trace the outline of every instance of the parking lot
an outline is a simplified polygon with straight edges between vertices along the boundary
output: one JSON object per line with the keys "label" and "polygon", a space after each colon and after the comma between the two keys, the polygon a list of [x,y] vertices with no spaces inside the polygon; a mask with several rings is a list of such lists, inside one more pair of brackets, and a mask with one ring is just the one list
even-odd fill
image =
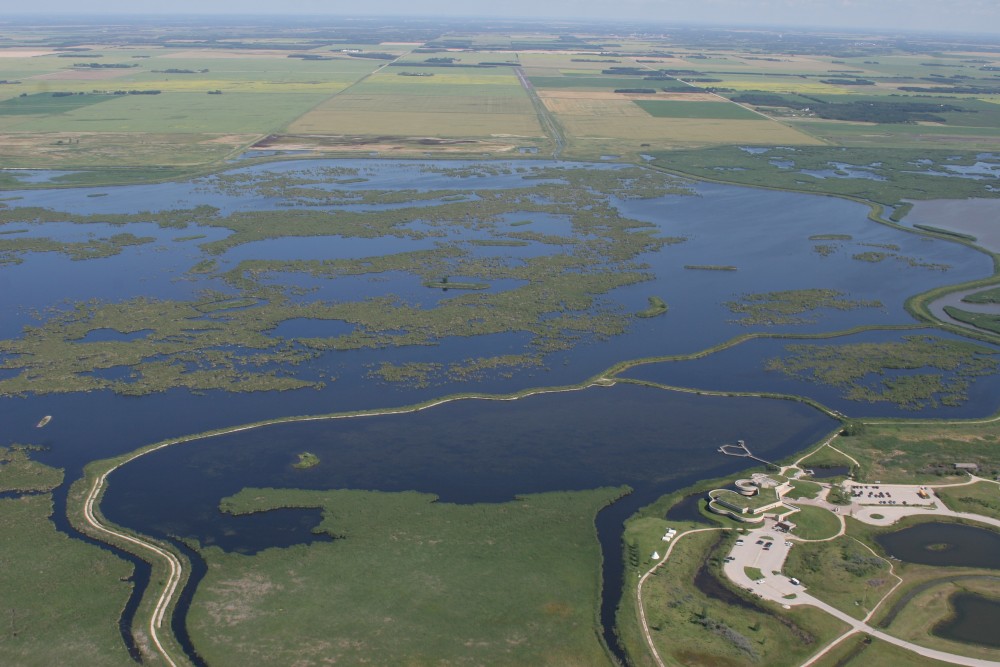
{"label": "parking lot", "polygon": [[[867,506],[875,505],[882,506],[929,506],[937,502],[931,488],[909,485],[873,484],[862,484],[851,482],[846,482],[845,487],[852,496],[853,504]],[[928,496],[924,498],[919,494],[922,489]]]}
{"label": "parking lot", "polygon": [[[729,554],[723,568],[725,575],[739,586],[766,598],[782,602],[784,597],[804,590],[803,586],[791,583],[789,578],[780,573],[793,543],[785,533],[774,529],[773,522],[768,521],[765,526],[751,531],[739,539]],[[747,567],[759,568],[763,576],[758,580],[753,580],[744,572]]]}

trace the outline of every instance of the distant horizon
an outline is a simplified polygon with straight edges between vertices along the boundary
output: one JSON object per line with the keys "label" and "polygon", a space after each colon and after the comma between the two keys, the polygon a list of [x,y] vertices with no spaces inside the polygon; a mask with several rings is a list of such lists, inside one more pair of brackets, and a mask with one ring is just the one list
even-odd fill
{"label": "distant horizon", "polygon": [[82,18],[94,21],[113,16],[156,19],[166,18],[233,17],[249,18],[282,16],[292,20],[323,17],[347,19],[474,20],[585,23],[599,21],[617,24],[645,23],[652,27],[680,27],[824,30],[856,32],[869,34],[930,33],[934,34],[953,33],[1000,37],[1000,6],[993,0],[958,0],[947,4],[925,0],[706,0],[697,5],[650,0],[620,0],[614,5],[594,0],[556,0],[543,4],[519,0],[509,0],[501,10],[496,4],[469,0],[460,3],[453,0],[425,0],[418,9],[398,0],[370,0],[363,13],[332,10],[317,0],[300,0],[292,7],[277,8],[267,0],[247,0],[238,3],[231,0],[174,0],[169,11],[154,6],[122,0],[100,0],[83,12],[78,4],[63,0],[39,0],[23,9],[6,10],[6,19],[40,18]]}

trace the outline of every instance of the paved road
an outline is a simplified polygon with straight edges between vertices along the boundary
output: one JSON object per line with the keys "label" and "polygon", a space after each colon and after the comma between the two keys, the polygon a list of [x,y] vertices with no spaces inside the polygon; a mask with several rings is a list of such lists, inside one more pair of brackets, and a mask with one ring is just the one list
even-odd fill
{"label": "paved road", "polygon": [[[731,581],[764,599],[772,601],[787,607],[802,605],[814,606],[839,619],[852,628],[847,634],[861,632],[926,657],[954,664],[976,667],[1000,667],[1000,662],[978,659],[931,649],[897,638],[873,627],[808,594],[805,586],[793,584],[789,578],[781,573],[784,562],[794,545],[794,540],[788,540],[787,536],[773,528],[773,524],[769,520],[765,526],[753,530],[742,537],[743,545],[734,546],[729,555],[734,558],[723,565],[724,572]],[[745,572],[744,567],[758,567],[764,578],[754,582]],[[826,647],[820,655],[833,646],[832,644]],[[805,664],[811,664],[818,655]],[[764,548],[769,541],[771,548]],[[794,598],[785,597],[794,594]]]}

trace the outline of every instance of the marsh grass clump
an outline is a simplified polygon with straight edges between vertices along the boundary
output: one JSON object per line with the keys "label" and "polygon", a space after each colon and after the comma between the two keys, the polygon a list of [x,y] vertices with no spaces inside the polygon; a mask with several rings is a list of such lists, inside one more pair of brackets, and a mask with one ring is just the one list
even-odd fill
{"label": "marsh grass clump", "polygon": [[806,289],[761,293],[743,294],[738,301],[731,301],[723,303],[733,313],[743,315],[742,319],[734,320],[743,326],[766,325],[810,324],[817,321],[817,315],[803,316],[804,314],[823,309],[831,309],[844,311],[865,308],[880,308],[884,305],[878,301],[851,300],[844,298],[844,293],[836,290],[828,289]]}
{"label": "marsh grass clump", "polygon": [[833,345],[794,344],[786,346],[786,356],[769,359],[764,365],[767,370],[778,371],[795,378],[841,388],[846,399],[857,401],[892,403],[904,409],[915,410],[941,405],[954,406],[966,402],[971,379],[995,373],[999,364],[994,350],[977,344],[927,335],[912,335],[893,342]]}

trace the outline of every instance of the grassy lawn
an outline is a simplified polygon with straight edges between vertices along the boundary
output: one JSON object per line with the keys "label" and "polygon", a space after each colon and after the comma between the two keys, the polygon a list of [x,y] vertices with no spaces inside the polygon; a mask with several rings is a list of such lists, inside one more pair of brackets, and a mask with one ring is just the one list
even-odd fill
{"label": "grassy lawn", "polygon": [[790,518],[796,525],[794,532],[795,536],[809,540],[820,540],[834,536],[840,530],[840,523],[836,515],[826,509],[804,505],[800,505],[800,511],[793,514]]}
{"label": "grassy lawn", "polygon": [[792,482],[793,489],[785,494],[784,498],[792,499],[807,498],[811,499],[816,498],[822,489],[819,484],[806,480],[797,480]]}
{"label": "grassy lawn", "polygon": [[811,594],[858,619],[863,618],[896,583],[897,579],[890,574],[888,561],[877,556],[851,537],[842,536],[832,541],[796,544],[791,550],[784,566],[785,573],[801,580]]}
{"label": "grassy lawn", "polygon": [[940,488],[935,489],[934,493],[943,500],[948,508],[957,511],[978,514],[1000,519],[1000,484],[988,481],[981,481],[972,485]]}
{"label": "grassy lawn", "polygon": [[593,523],[596,512],[623,493],[623,489],[532,495],[504,504],[457,505],[437,502],[434,496],[415,493],[249,489],[223,501],[222,510],[237,513],[257,512],[280,507],[323,507],[324,519],[318,529],[338,538],[331,542],[264,551],[252,557],[212,548],[203,550],[209,569],[196,594],[187,623],[199,653],[214,666],[252,663],[293,664],[322,658],[350,664],[544,664],[610,665],[595,632],[601,555]]}

